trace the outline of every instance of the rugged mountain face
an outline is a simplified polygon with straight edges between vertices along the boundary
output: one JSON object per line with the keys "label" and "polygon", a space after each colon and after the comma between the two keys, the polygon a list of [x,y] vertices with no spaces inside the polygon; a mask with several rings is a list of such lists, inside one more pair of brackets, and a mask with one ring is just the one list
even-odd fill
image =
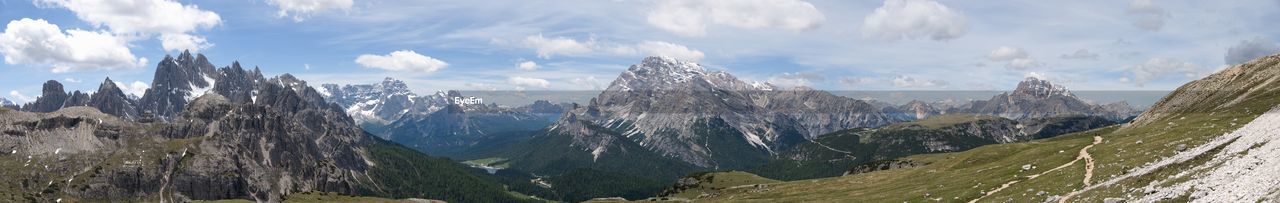
{"label": "rugged mountain face", "polygon": [[842,129],[879,126],[899,121],[903,118],[891,116],[864,102],[811,89],[777,90],[772,85],[744,82],[725,72],[706,70],[698,64],[669,58],[649,57],[625,71],[603,92],[586,105],[573,107],[541,136],[568,136],[575,151],[590,152],[593,161],[611,153],[637,153],[633,151],[620,151],[626,146],[635,145],[647,151],[702,167],[715,168],[744,168],[765,161],[776,152],[808,138]]}
{"label": "rugged mountain face", "polygon": [[466,155],[468,150],[475,148],[494,147],[526,137],[534,131],[546,127],[551,121],[546,114],[557,115],[563,112],[563,107],[544,101],[528,106],[516,108],[499,107],[495,105],[485,105],[482,98],[462,95],[459,91],[438,92],[431,95],[419,96],[409,90],[405,82],[387,77],[382,83],[357,85],[347,85],[325,84],[320,92],[330,101],[344,107],[346,112],[370,132],[391,140],[433,155],[456,157]]}
{"label": "rugged mountain face", "polygon": [[1028,77],[1017,85],[1016,89],[1011,92],[1002,93],[984,101],[973,101],[969,103],[956,106],[933,104],[916,101],[897,107],[898,110],[919,119],[933,115],[952,113],[988,115],[994,115],[1017,120],[1074,116],[1096,116],[1118,121],[1125,120],[1137,115],[1140,111],[1134,109],[1126,103],[1122,102],[1101,105],[1097,104],[1092,104],[1072,94],[1066,87],[1054,84],[1049,81],[1032,77]]}
{"label": "rugged mountain face", "polygon": [[185,51],[176,58],[167,56],[157,65],[156,73],[150,88],[144,94],[139,102],[139,109],[152,111],[159,119],[166,120],[180,113],[187,103],[212,89],[221,75],[204,55],[200,54],[193,57],[191,53]]}
{"label": "rugged mountain face", "polygon": [[34,102],[24,105],[22,111],[41,112],[51,112],[56,110],[62,108],[70,96],[63,90],[63,85],[55,80],[49,80],[42,85],[42,94]]}
{"label": "rugged mountain face", "polygon": [[918,120],[946,113],[947,112],[941,109],[946,107],[939,108],[935,105],[930,104],[922,101],[914,100],[897,108],[905,115]]}
{"label": "rugged mountain face", "polygon": [[21,108],[17,106],[17,104],[11,101],[4,98],[0,98],[0,107],[14,109],[18,109]]}
{"label": "rugged mountain face", "polygon": [[[322,95],[302,81],[287,74],[269,79],[261,78],[259,71],[245,71],[238,64],[219,70],[216,84],[251,84],[246,86],[202,87],[209,89],[187,103],[168,120],[154,123],[139,123],[101,113],[98,109],[83,107],[63,108],[52,113],[0,112],[0,148],[4,149],[0,159],[7,170],[0,171],[0,177],[9,180],[0,194],[12,201],[54,201],[60,197],[86,201],[125,202],[145,201],[182,202],[191,200],[246,199],[279,203],[287,194],[303,192],[332,192],[351,195],[367,195],[398,198],[434,198],[463,202],[503,202],[522,201],[507,193],[500,184],[481,177],[480,172],[446,159],[429,157],[367,134],[337,105],[325,101]],[[107,80],[93,101],[99,101],[109,108],[119,95]],[[156,74],[191,73],[204,69],[197,66],[174,66],[191,70],[161,68]],[[176,88],[187,92],[180,94],[159,93],[155,89],[148,91],[153,97],[187,95],[190,89]],[[165,60],[160,64],[171,64],[191,58],[186,53],[177,60]],[[161,103],[163,108],[171,108],[175,103]],[[212,78],[201,72],[202,78]]]}
{"label": "rugged mountain face", "polygon": [[[466,155],[466,151],[475,148],[494,146],[508,143],[527,137],[537,130],[550,125],[552,121],[537,114],[492,106],[468,104],[462,100],[456,101],[451,99],[445,107],[426,114],[408,114],[388,125],[383,133],[391,140],[433,155],[456,157]],[[462,98],[457,91],[450,91],[449,95],[458,95],[450,98]]]}
{"label": "rugged mountain face", "polygon": [[399,119],[407,114],[416,113],[429,113],[440,109],[449,104],[450,96],[442,92],[433,95],[419,96],[409,90],[406,84],[402,81],[391,78],[386,78],[382,83],[339,86],[335,84],[324,84],[320,90],[327,100],[338,104],[346,108],[346,112],[363,125],[377,128],[376,126],[386,125]]}
{"label": "rugged mountain face", "polygon": [[96,92],[90,96],[88,106],[96,108],[105,113],[116,116],[128,119],[133,119],[140,115],[136,108],[136,101],[132,100],[123,93],[110,78],[107,78],[100,86]]}

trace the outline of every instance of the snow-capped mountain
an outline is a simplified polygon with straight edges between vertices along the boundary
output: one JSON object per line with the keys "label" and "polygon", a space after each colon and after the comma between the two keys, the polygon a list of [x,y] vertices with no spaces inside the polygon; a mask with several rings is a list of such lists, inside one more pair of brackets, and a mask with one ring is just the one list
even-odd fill
{"label": "snow-capped mountain", "polygon": [[4,98],[0,98],[0,107],[13,108],[17,109],[17,104],[11,101]]}
{"label": "snow-capped mountain", "polygon": [[149,110],[161,119],[168,119],[182,111],[187,103],[212,89],[221,75],[203,54],[194,56],[189,52],[184,51],[176,58],[167,55],[157,66],[155,75],[150,88],[144,94],[139,102],[139,108]]}
{"label": "snow-capped mountain", "polygon": [[703,167],[741,168],[767,158],[778,150],[822,134],[850,128],[879,126],[901,121],[906,119],[884,113],[866,102],[833,95],[827,92],[805,88],[781,90],[765,83],[747,83],[724,71],[709,71],[696,63],[661,57],[648,57],[621,74],[607,89],[585,106],[576,106],[551,127],[552,136],[573,136],[573,146],[591,153],[596,159],[607,153],[626,153],[614,146],[626,142],[631,142],[659,154]]}
{"label": "snow-capped mountain", "polygon": [[489,135],[531,131],[543,128],[552,123],[545,114],[558,115],[563,112],[563,107],[543,101],[530,106],[515,108],[500,107],[493,104],[486,105],[483,98],[462,95],[459,91],[438,92],[434,94],[420,96],[412,92],[404,82],[393,78],[385,78],[382,82],[374,84],[344,85],[324,84],[319,91],[327,100],[343,107],[347,113],[369,132],[433,155],[451,156],[466,150],[483,140],[501,139],[504,143],[514,138],[494,138]]}
{"label": "snow-capped mountain", "polygon": [[411,114],[421,115],[430,114],[447,107],[452,104],[457,105],[463,109],[474,109],[486,107],[483,98],[462,95],[456,91],[439,91],[434,94],[420,96],[412,92],[403,81],[388,77],[378,84],[357,84],[353,85],[323,84],[319,91],[328,101],[338,104],[346,109],[346,112],[364,126],[376,128],[389,124]]}

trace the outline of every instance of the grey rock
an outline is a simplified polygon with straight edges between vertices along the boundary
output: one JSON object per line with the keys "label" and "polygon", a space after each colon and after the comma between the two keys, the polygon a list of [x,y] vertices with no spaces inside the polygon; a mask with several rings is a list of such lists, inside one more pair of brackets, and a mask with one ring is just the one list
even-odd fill
{"label": "grey rock", "polygon": [[42,85],[42,94],[34,102],[24,105],[21,110],[32,112],[51,112],[62,108],[70,96],[63,90],[63,85],[55,80],[49,80]]}
{"label": "grey rock", "polygon": [[1124,203],[1125,201],[1125,199],[1121,198],[1104,198],[1103,202],[1106,203]]}
{"label": "grey rock", "polygon": [[155,75],[150,88],[144,94],[139,102],[139,109],[152,111],[160,120],[168,120],[181,112],[189,101],[198,97],[214,86],[220,75],[215,68],[203,54],[194,56],[189,52],[185,51],[176,58],[167,56],[157,64]]}
{"label": "grey rock", "polygon": [[136,101],[132,100],[123,93],[110,78],[107,78],[100,86],[97,92],[92,95],[88,103],[88,106],[96,108],[105,113],[119,117],[128,119],[132,119],[138,117],[139,113],[136,108]]}

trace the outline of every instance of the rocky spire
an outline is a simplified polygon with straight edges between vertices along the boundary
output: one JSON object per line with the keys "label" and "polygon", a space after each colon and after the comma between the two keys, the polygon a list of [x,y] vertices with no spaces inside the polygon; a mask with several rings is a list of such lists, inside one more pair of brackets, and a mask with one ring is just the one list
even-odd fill
{"label": "rocky spire", "polygon": [[108,76],[100,86],[97,92],[90,97],[88,104],[88,106],[99,109],[101,112],[123,118],[136,118],[138,114],[136,107],[136,102],[129,99],[117,86]]}
{"label": "rocky spire", "polygon": [[64,90],[63,85],[55,80],[49,80],[42,85],[42,94],[34,102],[24,105],[22,109],[24,111],[39,112],[52,112],[61,108],[68,98],[69,96]]}

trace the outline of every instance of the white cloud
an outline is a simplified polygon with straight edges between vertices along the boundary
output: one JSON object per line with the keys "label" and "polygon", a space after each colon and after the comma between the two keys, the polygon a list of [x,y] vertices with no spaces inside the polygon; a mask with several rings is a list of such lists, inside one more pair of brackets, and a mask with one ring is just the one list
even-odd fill
{"label": "white cloud", "polygon": [[116,86],[124,93],[128,95],[138,96],[139,97],[143,95],[149,87],[149,84],[139,81],[134,81],[133,83],[127,84],[119,82],[115,82]]}
{"label": "white cloud", "polygon": [[1089,50],[1085,49],[1080,49],[1070,54],[1064,54],[1060,56],[1060,58],[1067,59],[1087,59],[1094,60],[1098,59],[1099,55],[1100,54],[1090,52]]}
{"label": "white cloud", "polygon": [[1267,56],[1278,53],[1280,53],[1280,45],[1268,39],[1259,37],[1249,40],[1245,40],[1229,48],[1224,58],[1225,62],[1228,64],[1240,64],[1260,57]]}
{"label": "white cloud", "polygon": [[301,21],[314,14],[328,11],[341,10],[345,11],[350,10],[353,5],[353,0],[267,0],[268,4],[275,6],[280,10],[276,14],[281,17],[285,17],[292,16],[295,21]]}
{"label": "white cloud", "polygon": [[839,82],[844,85],[849,86],[855,86],[859,85],[872,84],[878,82],[879,80],[874,78],[864,77],[841,77]]}
{"label": "white cloud", "polygon": [[486,90],[493,91],[498,89],[496,86],[485,83],[471,82],[469,82],[464,84],[464,86],[478,90]]}
{"label": "white cloud", "polygon": [[110,33],[87,31],[76,29],[71,29],[64,32],[57,26],[42,19],[33,20],[25,18],[9,22],[4,32],[0,34],[0,53],[4,54],[5,64],[12,64],[51,65],[54,73],[95,70],[109,70],[141,67],[146,63],[147,59],[134,56],[129,49],[126,41]]}
{"label": "white cloud", "polygon": [[825,81],[825,76],[816,73],[808,72],[797,72],[793,73],[785,73],[768,78],[769,83],[777,85],[784,87],[808,87],[812,86],[814,82]]}
{"label": "white cloud", "polygon": [[533,87],[548,88],[550,84],[547,80],[543,79],[527,77],[516,76],[508,78],[508,84],[514,85],[518,87]]}
{"label": "white cloud", "polygon": [[213,44],[208,42],[204,37],[185,34],[164,34],[159,37],[162,43],[162,48],[167,51],[173,51],[178,52],[188,50],[192,52],[196,52],[213,47]]}
{"label": "white cloud", "polygon": [[603,89],[604,84],[594,76],[588,76],[584,77],[573,78],[569,83],[579,87],[586,87],[593,90]]}
{"label": "white cloud", "polygon": [[609,54],[619,56],[635,56],[639,55],[654,56],[664,56],[693,61],[698,61],[705,57],[705,53],[685,46],[673,43],[661,41],[644,41],[637,44],[626,44],[599,42],[594,39],[589,39],[585,41],[562,37],[550,38],[543,37],[542,34],[529,36],[524,39],[522,44],[526,47],[534,49],[538,56],[545,59],[556,55],[563,56],[583,56],[595,54]]}
{"label": "white cloud", "polygon": [[810,3],[800,0],[663,0],[658,2],[656,7],[647,14],[647,22],[653,26],[682,36],[693,37],[704,36],[709,25],[721,25],[739,28],[753,29],[774,28],[799,31],[818,28],[825,19],[825,15]]}
{"label": "white cloud", "polygon": [[682,45],[659,41],[646,41],[636,45],[636,49],[641,53],[652,56],[663,56],[686,60],[693,61],[701,60],[706,55],[702,52],[697,50],[690,49]]}
{"label": "white cloud", "polygon": [[1038,61],[1030,57],[1030,55],[1024,50],[1020,48],[1007,46],[1002,46],[990,52],[987,56],[988,59],[992,61],[1006,61],[1010,62],[1005,67],[1021,70],[1041,65]]}
{"label": "white cloud", "polygon": [[1181,74],[1187,77],[1197,77],[1201,67],[1192,63],[1168,58],[1156,57],[1148,60],[1142,64],[1130,67],[1130,69],[1134,76],[1133,81],[1140,86],[1149,81],[1155,79],[1169,75]]}
{"label": "white cloud", "polygon": [[78,79],[74,78],[65,78],[64,81],[70,83],[81,83],[82,81]]}
{"label": "white cloud", "polygon": [[1129,5],[1127,12],[1130,15],[1133,25],[1139,28],[1150,31],[1157,31],[1161,29],[1165,23],[1165,20],[1169,15],[1167,11],[1153,2],[1153,0],[1132,0]]}
{"label": "white cloud", "polygon": [[892,80],[892,84],[897,87],[908,88],[942,88],[947,86],[948,82],[941,80],[937,80],[919,79],[909,76],[905,76],[899,75]]}
{"label": "white cloud", "polygon": [[393,51],[388,55],[378,55],[366,54],[358,56],[355,60],[355,62],[367,68],[375,68],[393,71],[427,73],[431,73],[447,67],[448,65],[446,62],[430,57],[422,55],[410,50]]}
{"label": "white cloud", "polygon": [[531,71],[536,70],[540,67],[539,66],[536,62],[532,61],[521,61],[516,64],[517,69],[522,70]]}
{"label": "white cloud", "polygon": [[1028,58],[1029,56],[1023,49],[1015,47],[1006,46],[1002,46],[990,52],[987,57],[989,60],[996,61],[1005,61],[1017,59]]}
{"label": "white cloud", "polygon": [[1009,62],[1010,63],[1006,65],[1006,67],[1011,68],[1018,70],[1023,70],[1028,68],[1035,67],[1042,65],[1042,63],[1038,62],[1038,61],[1032,58],[1020,58],[1018,59],[1014,59]]}
{"label": "white cloud", "polygon": [[312,68],[310,64],[303,64],[304,70],[311,70]]}
{"label": "white cloud", "polygon": [[199,29],[209,29],[222,23],[219,15],[213,12],[201,9],[195,5],[184,5],[174,0],[35,0],[38,6],[62,7],[72,11],[81,20],[98,27],[107,27],[111,32],[124,36],[131,36],[129,40],[148,38],[158,33],[164,51],[177,51],[186,50],[197,51],[213,47],[204,37],[196,36],[189,34]]}
{"label": "white cloud", "polygon": [[1026,78],[1034,78],[1042,80],[1050,80],[1050,78],[1046,75],[1044,73],[1032,72],[1028,72],[1024,74],[1025,79]]}
{"label": "white cloud", "polygon": [[552,56],[557,55],[572,56],[584,54],[592,52],[595,43],[593,39],[585,42],[580,42],[576,40],[563,37],[551,38],[545,38],[540,34],[526,37],[523,42],[525,46],[535,49],[539,57],[546,59]]}
{"label": "white cloud", "polygon": [[934,40],[947,40],[957,38],[965,34],[968,30],[969,26],[966,18],[961,12],[953,10],[933,0],[886,0],[883,5],[865,17],[861,30],[864,37],[888,40],[927,38]]}
{"label": "white cloud", "polygon": [[15,90],[14,91],[10,91],[9,94],[13,99],[18,100],[13,102],[29,102],[34,100],[34,99],[28,96],[24,95],[19,92]]}
{"label": "white cloud", "polygon": [[97,26],[105,26],[117,33],[156,33],[177,34],[191,32],[201,28],[210,28],[221,23],[221,17],[214,12],[203,10],[194,5],[186,5],[170,0],[35,0],[39,3],[66,8],[74,12],[79,19]]}

